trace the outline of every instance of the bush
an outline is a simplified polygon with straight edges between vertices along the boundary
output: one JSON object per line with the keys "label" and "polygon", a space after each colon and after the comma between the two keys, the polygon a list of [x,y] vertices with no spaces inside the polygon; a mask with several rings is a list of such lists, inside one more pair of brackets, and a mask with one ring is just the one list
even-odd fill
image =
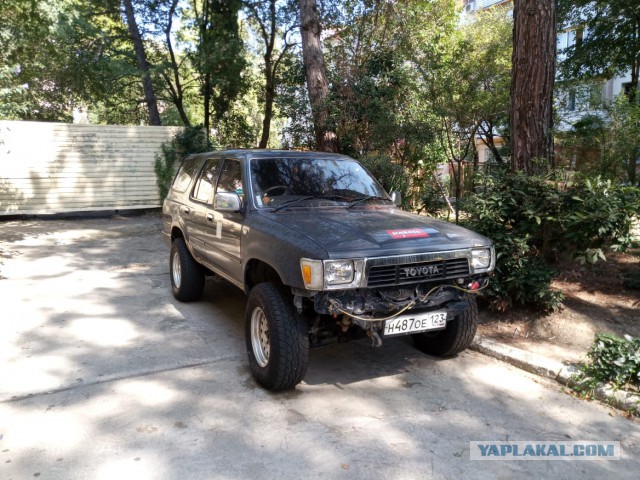
{"label": "bush", "polygon": [[382,155],[376,156],[371,155],[360,158],[359,160],[382,186],[389,193],[396,191],[400,192],[404,202],[407,198],[407,193],[409,189],[409,178],[405,171],[401,165],[392,161],[390,157]]}
{"label": "bush", "polygon": [[632,388],[637,390],[640,386],[640,337],[633,337],[626,335],[622,338],[608,333],[597,334],[594,342],[587,355],[589,362],[580,368],[584,378],[578,384],[578,390],[593,390],[600,383],[610,384],[615,388]]}
{"label": "bush", "polygon": [[162,155],[156,154],[155,158],[154,169],[156,176],[156,181],[159,191],[160,199],[164,200],[168,192],[176,171],[185,156],[189,154],[210,151],[215,149],[215,145],[207,138],[203,127],[185,127],[176,133],[171,141],[162,145]]}
{"label": "bush", "polygon": [[638,216],[640,201],[640,189],[616,184],[611,181],[597,177],[592,179],[588,178],[577,182],[569,188],[563,199],[563,219],[560,247],[572,253],[582,263],[594,263],[599,259],[605,259],[602,248],[608,246],[614,250],[626,250],[633,242],[632,230],[634,218]]}
{"label": "bush", "polygon": [[488,290],[489,299],[495,308],[503,311],[515,304],[527,304],[546,310],[555,310],[561,306],[562,294],[552,289],[551,284],[554,273],[553,262],[561,257],[570,256],[582,262],[594,263],[605,258],[603,248],[623,250],[632,244],[631,230],[634,218],[638,217],[640,193],[637,188],[617,185],[599,178],[579,179],[570,185],[556,180],[553,176],[527,176],[522,173],[500,173],[480,180],[486,188],[468,198],[464,205],[469,218],[465,223],[471,228],[493,239],[496,245],[497,262],[495,276]]}
{"label": "bush", "polygon": [[543,310],[555,310],[560,307],[563,297],[561,293],[552,289],[550,285],[555,271],[545,261],[544,251],[550,248],[550,234],[557,225],[559,203],[556,188],[543,177],[534,176],[530,177],[520,173],[513,174],[499,173],[496,175],[481,179],[486,188],[472,196],[465,202],[468,219],[465,224],[474,230],[491,238],[495,243],[497,261],[495,274],[486,293],[491,304],[495,309],[503,311],[517,304],[534,306]]}

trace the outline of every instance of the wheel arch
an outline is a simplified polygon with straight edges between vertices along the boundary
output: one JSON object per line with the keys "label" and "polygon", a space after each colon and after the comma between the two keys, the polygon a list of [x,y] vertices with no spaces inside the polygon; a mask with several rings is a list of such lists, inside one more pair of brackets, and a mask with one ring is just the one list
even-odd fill
{"label": "wheel arch", "polygon": [[269,282],[278,285],[282,285],[284,284],[281,276],[274,267],[262,260],[254,258],[248,261],[245,266],[244,283],[245,293],[249,293],[253,287],[261,283]]}
{"label": "wheel arch", "polygon": [[171,230],[171,233],[170,237],[172,241],[178,238],[181,238],[186,240],[183,231],[177,226],[173,226]]}

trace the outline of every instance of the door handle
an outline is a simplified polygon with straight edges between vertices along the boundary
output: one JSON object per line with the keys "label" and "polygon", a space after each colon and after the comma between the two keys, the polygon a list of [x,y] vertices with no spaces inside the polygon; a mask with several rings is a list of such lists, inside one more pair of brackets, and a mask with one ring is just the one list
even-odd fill
{"label": "door handle", "polygon": [[190,215],[190,208],[188,207],[183,207],[183,210],[182,208],[183,213],[188,215],[189,213]]}
{"label": "door handle", "polygon": [[213,214],[210,213],[206,215],[207,220],[213,222],[214,217]]}

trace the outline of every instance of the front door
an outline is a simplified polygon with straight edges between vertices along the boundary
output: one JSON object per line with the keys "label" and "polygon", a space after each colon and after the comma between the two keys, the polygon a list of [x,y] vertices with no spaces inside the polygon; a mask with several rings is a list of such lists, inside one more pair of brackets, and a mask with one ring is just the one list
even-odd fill
{"label": "front door", "polygon": [[[207,213],[205,240],[207,244],[207,250],[219,260],[217,266],[231,279],[241,282],[243,277],[240,248],[242,226],[244,221],[244,214],[240,212],[223,212],[216,210],[215,200],[214,205]],[[241,163],[238,159],[226,158],[222,167],[215,192],[230,192],[238,194],[244,201],[244,186]]]}

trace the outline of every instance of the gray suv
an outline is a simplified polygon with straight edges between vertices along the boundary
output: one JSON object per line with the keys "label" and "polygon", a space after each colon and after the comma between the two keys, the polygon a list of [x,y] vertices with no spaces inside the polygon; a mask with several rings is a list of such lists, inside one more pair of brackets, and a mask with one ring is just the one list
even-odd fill
{"label": "gray suv", "polygon": [[263,150],[234,150],[196,154],[186,158],[177,173],[163,207],[164,237],[170,249],[171,284],[175,298],[186,303],[201,298],[206,276],[220,276],[248,294],[245,317],[246,344],[252,374],[261,385],[272,390],[291,389],[300,382],[306,373],[309,347],[366,336],[377,346],[390,337],[410,335],[419,349],[432,355],[449,356],[468,348],[474,337],[477,324],[477,308],[474,295],[487,285],[496,260],[491,240],[456,225],[403,211],[396,206],[397,195],[389,196],[364,167],[350,157],[328,153]]}

